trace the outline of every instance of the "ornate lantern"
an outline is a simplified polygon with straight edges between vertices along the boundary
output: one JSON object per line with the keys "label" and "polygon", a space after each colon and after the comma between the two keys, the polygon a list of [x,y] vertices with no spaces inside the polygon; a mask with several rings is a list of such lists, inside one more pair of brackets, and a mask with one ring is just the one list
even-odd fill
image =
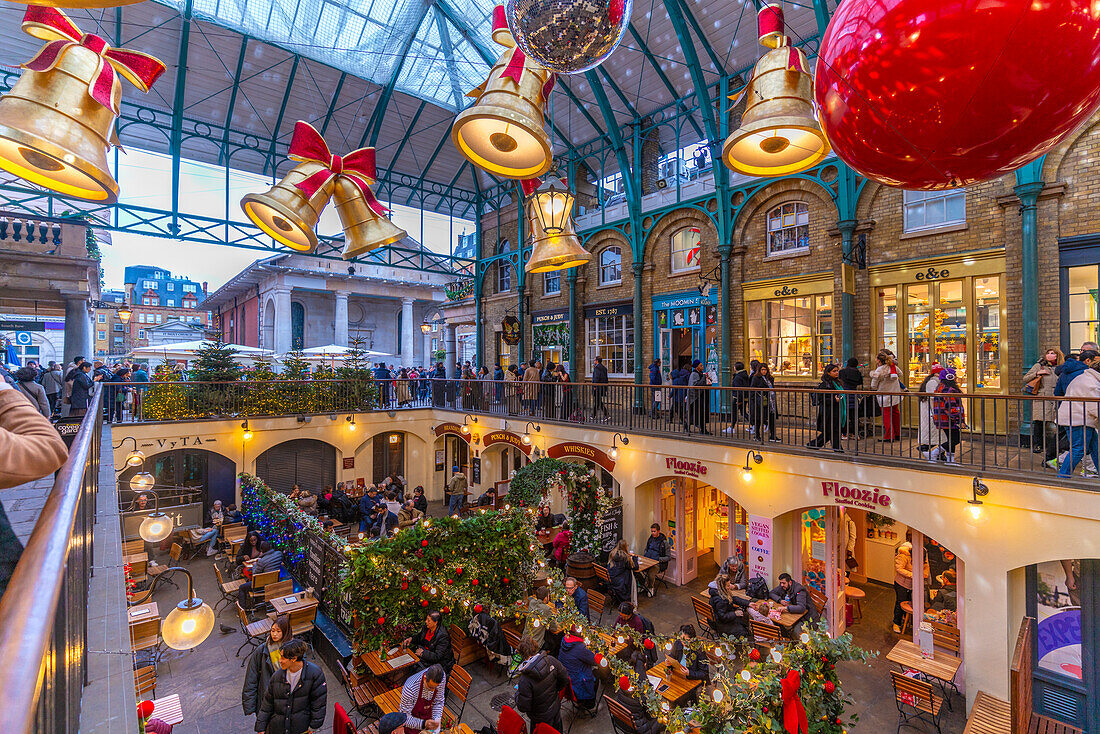
{"label": "ornate lantern", "polygon": [[[583,247],[573,228],[572,214],[574,198],[568,191],[556,189],[552,182],[549,187],[531,194],[527,201],[527,215],[532,231],[532,252],[524,267],[526,272],[547,272],[575,267],[591,261],[592,257]],[[539,185],[537,181],[523,181],[526,194]]]}

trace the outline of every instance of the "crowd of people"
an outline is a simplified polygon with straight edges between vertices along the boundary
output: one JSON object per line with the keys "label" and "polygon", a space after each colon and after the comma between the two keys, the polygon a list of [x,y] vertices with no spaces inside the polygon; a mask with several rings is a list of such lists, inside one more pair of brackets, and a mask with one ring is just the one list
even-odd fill
{"label": "crowd of people", "polygon": [[106,385],[103,403],[104,417],[107,422],[121,422],[125,411],[136,412],[140,405],[140,391],[136,390],[133,383],[148,383],[150,379],[146,366],[126,360],[109,366],[100,359],[90,361],[81,356],[75,356],[73,361],[63,367],[52,360],[44,367],[35,360],[30,360],[23,366],[8,365],[0,368],[0,378],[23,393],[44,417],[77,417],[86,413],[94,384],[99,381]]}

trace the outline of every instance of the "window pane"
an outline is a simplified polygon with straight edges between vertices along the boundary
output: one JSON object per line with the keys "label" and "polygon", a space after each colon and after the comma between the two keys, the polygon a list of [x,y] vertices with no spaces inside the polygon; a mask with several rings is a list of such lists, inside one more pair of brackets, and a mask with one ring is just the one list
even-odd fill
{"label": "window pane", "polygon": [[967,368],[967,351],[966,342],[967,316],[963,300],[963,281],[945,281],[937,284],[939,308],[935,309],[935,349],[934,358],[944,366],[956,370],[958,386],[965,392],[968,384],[966,372]]}
{"label": "window pane", "polygon": [[1000,356],[1001,352],[1000,331],[1000,278],[996,277],[974,278],[976,345],[976,387],[1000,387]]}
{"label": "window pane", "polygon": [[1083,293],[1097,290],[1098,286],[1098,271],[1096,266],[1091,265],[1087,266],[1067,268],[1067,277],[1070,293]]}
{"label": "window pane", "polygon": [[1076,680],[1082,680],[1081,594],[1081,560],[1062,560],[1038,564],[1036,568],[1037,633],[1036,638],[1038,667]]}
{"label": "window pane", "polygon": [[768,232],[767,236],[768,254],[773,254],[808,248],[809,226],[808,205],[801,203],[795,202],[781,205],[768,214]]}

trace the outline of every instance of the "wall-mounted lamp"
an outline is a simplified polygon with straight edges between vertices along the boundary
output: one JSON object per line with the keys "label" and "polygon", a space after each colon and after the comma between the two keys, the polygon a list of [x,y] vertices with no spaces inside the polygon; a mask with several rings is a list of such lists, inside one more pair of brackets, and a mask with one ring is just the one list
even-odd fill
{"label": "wall-mounted lamp", "polygon": [[127,441],[131,441],[135,448],[126,456],[125,463],[131,467],[136,467],[142,465],[145,459],[144,453],[140,451],[135,437],[131,436],[126,436],[113,448],[118,449]]}
{"label": "wall-mounted lamp", "polygon": [[616,433],[613,438],[613,442],[612,447],[609,453],[610,459],[617,460],[619,456],[619,451],[616,445],[616,441],[621,441],[624,446],[629,445],[629,438],[621,434]]}
{"label": "wall-mounted lamp", "polygon": [[429,322],[425,321],[420,326],[423,334],[427,334],[431,332],[432,326]]}
{"label": "wall-mounted lamp", "polygon": [[155,491],[149,490],[144,491],[152,495],[154,500],[154,507],[152,512],[143,519],[139,527],[139,535],[145,541],[153,543],[159,543],[169,536],[173,529],[173,522],[163,513],[159,511],[159,498]]}
{"label": "wall-mounted lamp", "polygon": [[469,414],[465,414],[463,418],[463,424],[460,431],[464,434],[469,434],[471,429],[469,423],[477,424],[477,417]]}
{"label": "wall-mounted lamp", "polygon": [[541,426],[532,422],[528,421],[525,426],[524,433],[521,439],[524,445],[530,445],[532,442],[532,437],[530,433],[531,428],[533,425],[536,432],[541,432]]}
{"label": "wall-mounted lamp", "polygon": [[388,439],[390,444],[398,444],[400,440],[400,435],[396,433],[392,433],[394,434],[390,434]]}
{"label": "wall-mounted lamp", "polygon": [[754,462],[759,465],[763,462],[763,458],[761,454],[754,450],[749,450],[747,454],[745,464],[741,471],[741,478],[744,483],[751,483],[753,480],[753,468],[750,462]]}
{"label": "wall-mounted lamp", "polygon": [[170,572],[183,572],[188,578],[187,595],[166,617],[161,626],[161,636],[166,645],[177,650],[186,650],[191,649],[202,643],[212,631],[215,619],[214,613],[210,606],[194,594],[192,574],[182,567],[170,567],[156,577],[148,592],[140,601],[135,600],[135,604],[141,603],[148,599],[159,582],[168,576]]}
{"label": "wall-mounted lamp", "polygon": [[348,423],[348,431],[355,431],[357,427],[353,415],[346,416],[346,420]]}
{"label": "wall-mounted lamp", "polygon": [[119,319],[124,325],[129,323],[132,317],[132,309],[128,306],[124,300],[121,306],[118,310],[118,315]]}
{"label": "wall-mounted lamp", "polygon": [[131,490],[139,492],[149,490],[155,485],[155,479],[153,475],[147,472],[141,472],[131,477],[129,484]]}
{"label": "wall-mounted lamp", "polygon": [[248,441],[253,437],[253,433],[249,426],[247,419],[241,424],[242,430],[243,428],[242,438],[244,441]]}
{"label": "wall-mounted lamp", "polygon": [[986,497],[989,493],[989,488],[981,481],[979,477],[974,477],[972,491],[973,489],[972,499],[968,500],[968,511],[972,520],[978,520],[982,518],[983,514],[983,501],[978,497]]}

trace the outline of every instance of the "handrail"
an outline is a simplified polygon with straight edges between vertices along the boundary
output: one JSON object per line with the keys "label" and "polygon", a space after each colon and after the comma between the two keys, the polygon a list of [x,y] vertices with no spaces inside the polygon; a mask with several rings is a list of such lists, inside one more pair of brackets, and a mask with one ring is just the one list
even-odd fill
{"label": "handrail", "polygon": [[[20,734],[31,732],[37,720],[41,732],[75,731],[79,724],[80,694],[86,676],[87,582],[91,567],[91,515],[94,511],[94,486],[97,479],[102,409],[102,388],[97,386],[89,400],[89,407],[71,447],[68,460],[62,465],[0,603],[0,658],[6,662],[0,667],[0,686],[5,702],[0,708],[0,732]],[[62,601],[62,586],[67,584],[84,592],[76,599]],[[54,696],[45,696],[43,690],[48,682]],[[79,518],[81,537],[73,536]]]}

